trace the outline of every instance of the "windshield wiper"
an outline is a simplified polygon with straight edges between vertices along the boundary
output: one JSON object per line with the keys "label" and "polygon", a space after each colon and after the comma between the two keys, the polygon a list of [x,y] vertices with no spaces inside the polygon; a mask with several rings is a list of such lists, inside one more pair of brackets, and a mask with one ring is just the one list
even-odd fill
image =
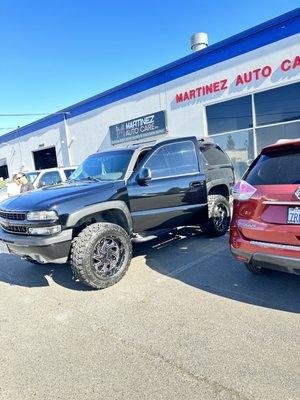
{"label": "windshield wiper", "polygon": [[89,176],[83,179],[84,180],[88,180],[96,182],[101,182],[101,179],[91,176]]}

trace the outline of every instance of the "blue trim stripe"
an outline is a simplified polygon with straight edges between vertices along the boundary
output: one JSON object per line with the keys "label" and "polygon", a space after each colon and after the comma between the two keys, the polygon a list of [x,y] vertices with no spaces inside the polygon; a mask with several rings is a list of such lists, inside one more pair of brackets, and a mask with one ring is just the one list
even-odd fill
{"label": "blue trim stripe", "polygon": [[[202,69],[246,53],[272,43],[296,34],[300,33],[300,6],[299,8],[224,40],[198,52],[189,55],[176,61],[102,93],[64,109],[59,112],[69,113],[66,117],[67,119],[77,116],[131,96]],[[1,136],[0,143],[4,143],[15,139],[63,121],[64,115],[50,115],[25,126]]]}

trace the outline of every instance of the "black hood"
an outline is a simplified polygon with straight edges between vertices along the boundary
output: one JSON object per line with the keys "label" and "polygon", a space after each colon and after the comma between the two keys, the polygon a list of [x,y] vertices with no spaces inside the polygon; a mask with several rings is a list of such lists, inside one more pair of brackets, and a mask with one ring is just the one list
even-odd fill
{"label": "black hood", "polygon": [[84,181],[76,182],[68,182],[58,185],[44,188],[12,197],[1,202],[0,209],[16,211],[43,210],[57,209],[61,204],[73,201],[79,198],[85,198],[96,197],[99,202],[107,200],[111,196],[111,192],[119,188],[124,187],[124,182],[120,181],[114,182],[102,182]]}

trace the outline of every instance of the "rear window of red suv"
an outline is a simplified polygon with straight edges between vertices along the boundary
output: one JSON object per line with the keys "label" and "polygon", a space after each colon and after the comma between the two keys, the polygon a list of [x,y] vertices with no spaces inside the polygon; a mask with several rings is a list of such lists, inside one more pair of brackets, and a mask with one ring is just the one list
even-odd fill
{"label": "rear window of red suv", "polygon": [[261,156],[254,162],[243,179],[252,185],[275,185],[298,184],[300,183],[300,149],[295,149],[283,150],[281,149]]}

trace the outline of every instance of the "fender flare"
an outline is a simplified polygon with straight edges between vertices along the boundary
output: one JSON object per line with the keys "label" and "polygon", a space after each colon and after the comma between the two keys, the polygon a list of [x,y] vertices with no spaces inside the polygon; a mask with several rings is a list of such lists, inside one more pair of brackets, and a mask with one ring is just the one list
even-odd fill
{"label": "fender flare", "polygon": [[133,229],[133,225],[132,218],[131,214],[125,202],[118,200],[113,201],[109,201],[97,204],[91,205],[79,210],[74,212],[70,214],[67,220],[66,228],[72,228],[83,218],[90,215],[102,212],[108,210],[116,210],[121,211],[124,215],[128,224],[129,229],[129,233],[132,233]]}

